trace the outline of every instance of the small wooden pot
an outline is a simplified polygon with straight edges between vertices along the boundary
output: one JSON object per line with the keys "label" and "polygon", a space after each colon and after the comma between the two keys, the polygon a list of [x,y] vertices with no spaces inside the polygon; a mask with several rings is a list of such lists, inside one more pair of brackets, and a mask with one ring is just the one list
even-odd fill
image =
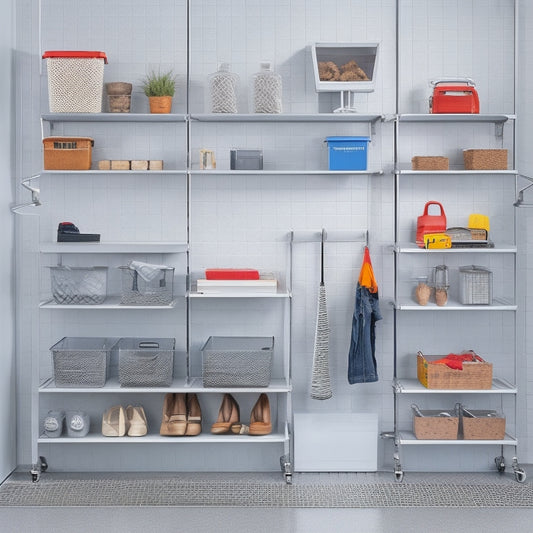
{"label": "small wooden pot", "polygon": [[172,105],[172,96],[159,96],[157,97],[149,97],[150,109],[150,113],[157,113],[161,114],[166,113],[170,113]]}

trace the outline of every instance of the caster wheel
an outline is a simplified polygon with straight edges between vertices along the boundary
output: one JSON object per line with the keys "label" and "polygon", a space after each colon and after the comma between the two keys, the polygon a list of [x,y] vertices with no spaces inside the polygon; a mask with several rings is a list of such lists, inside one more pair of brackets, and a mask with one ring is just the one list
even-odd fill
{"label": "caster wheel", "polygon": [[35,483],[37,483],[39,480],[39,474],[35,473],[31,473],[32,482]]}
{"label": "caster wheel", "polygon": [[525,482],[526,478],[526,474],[524,470],[520,469],[519,469],[515,471],[515,478],[517,482],[521,483]]}
{"label": "caster wheel", "polygon": [[45,458],[42,456],[40,456],[40,464],[41,470],[42,472],[46,472],[48,468],[48,465]]}
{"label": "caster wheel", "polygon": [[291,474],[287,474],[285,477],[286,484],[291,485],[292,485],[292,476]]}
{"label": "caster wheel", "polygon": [[503,473],[505,470],[505,463],[504,458],[500,456],[495,458],[495,462],[497,467],[498,472]]}
{"label": "caster wheel", "polygon": [[403,479],[404,473],[401,471],[394,471],[395,481],[399,483],[403,481]]}

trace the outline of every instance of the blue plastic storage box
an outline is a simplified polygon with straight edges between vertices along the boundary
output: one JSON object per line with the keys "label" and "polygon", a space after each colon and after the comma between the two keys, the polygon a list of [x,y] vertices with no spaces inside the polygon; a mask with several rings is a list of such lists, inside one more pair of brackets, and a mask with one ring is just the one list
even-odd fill
{"label": "blue plastic storage box", "polygon": [[367,170],[367,154],[368,144],[370,141],[370,137],[360,136],[333,136],[325,138],[328,144],[329,160],[329,170]]}

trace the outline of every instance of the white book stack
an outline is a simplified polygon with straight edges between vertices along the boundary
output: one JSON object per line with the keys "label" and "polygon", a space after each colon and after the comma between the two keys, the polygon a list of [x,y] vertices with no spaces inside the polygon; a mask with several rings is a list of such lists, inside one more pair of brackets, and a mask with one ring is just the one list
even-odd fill
{"label": "white book stack", "polygon": [[222,294],[237,293],[241,294],[268,293],[277,293],[277,280],[272,274],[264,274],[258,279],[198,279],[197,284],[197,292],[205,294]]}

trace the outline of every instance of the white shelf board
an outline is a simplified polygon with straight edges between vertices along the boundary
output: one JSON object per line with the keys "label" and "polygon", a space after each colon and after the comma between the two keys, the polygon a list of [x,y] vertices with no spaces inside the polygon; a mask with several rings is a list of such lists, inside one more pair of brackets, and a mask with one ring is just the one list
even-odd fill
{"label": "white shelf board", "polygon": [[205,431],[196,436],[189,437],[183,436],[162,436],[158,434],[149,434],[142,437],[107,437],[97,433],[90,433],[84,437],[70,437],[64,436],[56,438],[51,438],[47,437],[43,434],[38,439],[38,444],[118,444],[122,445],[137,444],[170,444],[175,445],[179,443],[188,444],[211,444],[215,443],[220,444],[224,443],[229,444],[247,444],[284,443],[287,439],[284,433],[272,433],[268,435],[261,436],[239,435],[230,434],[226,435],[213,435]]}
{"label": "white shelf board", "polygon": [[395,174],[400,175],[473,175],[508,175],[515,176],[518,172],[515,170],[463,170],[465,169],[457,170],[449,169],[451,170],[420,170],[401,169],[395,170]]}
{"label": "white shelf board", "polygon": [[52,254],[77,253],[104,253],[108,254],[119,253],[183,253],[187,251],[187,244],[183,242],[74,242],[66,242],[62,243],[52,242],[45,242],[40,244],[40,252]]}
{"label": "white shelf board", "polygon": [[473,390],[469,389],[429,389],[424,386],[416,379],[397,379],[393,386],[396,393],[401,394],[517,394],[517,388],[506,380],[494,377],[491,389],[477,389]]}
{"label": "white shelf board", "polygon": [[289,298],[292,296],[290,292],[286,291],[279,291],[275,293],[262,292],[236,292],[232,293],[228,292],[224,293],[199,293],[195,291],[191,291],[188,296],[193,299],[209,299],[216,298],[214,299],[241,298],[255,298],[253,299],[262,298],[283,298],[281,299]]}
{"label": "white shelf board", "polygon": [[443,249],[428,249],[422,248],[413,243],[398,243],[395,247],[395,251],[398,253],[409,253],[428,254],[443,253],[448,254],[455,253],[459,253],[463,254],[468,253],[475,253],[477,254],[482,253],[486,254],[503,253],[517,253],[517,246],[513,244],[497,244],[492,248],[475,247],[471,248],[466,248],[462,247]]}
{"label": "white shelf board", "polygon": [[190,175],[242,175],[304,175],[326,175],[324,176],[333,175],[383,175],[383,170],[311,170],[232,170],[226,169],[228,170],[215,169],[217,170],[192,170]]}
{"label": "white shelf board", "polygon": [[41,115],[42,121],[53,122],[150,122],[154,123],[161,122],[185,122],[187,117],[185,114],[160,114],[120,113],[46,113]]}
{"label": "white shelf board", "polygon": [[190,117],[192,121],[203,122],[355,122],[374,123],[383,119],[382,114],[335,113],[299,114],[268,114],[256,113],[252,114],[212,113],[202,114],[192,113]]}
{"label": "white shelf board", "polygon": [[39,307],[43,309],[60,310],[71,310],[75,309],[92,310],[107,310],[111,309],[130,310],[166,310],[175,308],[177,303],[177,298],[174,298],[169,305],[124,305],[120,304],[120,296],[108,296],[102,304],[91,305],[73,304],[58,304],[52,299],[40,303]]}
{"label": "white shelf board", "polygon": [[95,175],[93,176],[102,175],[142,175],[186,175],[187,171],[185,169],[177,170],[179,169],[165,170],[100,170],[93,169],[89,170],[44,170],[39,173],[41,176],[68,175]]}
{"label": "white shelf board", "polygon": [[447,440],[449,439],[428,440],[416,438],[413,432],[407,431],[401,431],[399,434],[399,443],[402,445],[457,445],[461,446],[468,445],[517,445],[517,440],[514,438],[506,434],[505,438],[501,440],[475,440],[455,439]]}
{"label": "white shelf board", "polygon": [[505,301],[501,299],[493,298],[493,305],[464,305],[449,299],[447,304],[444,306],[438,306],[433,301],[424,306],[415,303],[409,299],[409,303],[403,302],[396,302],[395,307],[396,309],[404,311],[436,311],[440,312],[455,311],[472,311],[476,312],[483,311],[517,311],[517,305]]}
{"label": "white shelf board", "polygon": [[[201,377],[192,378],[188,384],[185,377],[175,378],[171,386],[167,387],[121,387],[117,377],[110,377],[103,387],[56,387],[53,379],[51,378],[42,383],[39,389],[39,394],[108,394],[112,393],[161,394],[180,392],[185,393],[252,393],[256,394],[265,393],[286,393],[292,390],[291,385],[284,379],[272,379],[268,387],[205,387],[203,386]],[[184,360],[186,356],[184,352],[177,352],[176,357]]]}
{"label": "white shelf board", "polygon": [[490,123],[502,123],[507,121],[516,119],[516,115],[500,114],[399,114],[397,119],[401,122],[429,122],[436,123],[449,122]]}

